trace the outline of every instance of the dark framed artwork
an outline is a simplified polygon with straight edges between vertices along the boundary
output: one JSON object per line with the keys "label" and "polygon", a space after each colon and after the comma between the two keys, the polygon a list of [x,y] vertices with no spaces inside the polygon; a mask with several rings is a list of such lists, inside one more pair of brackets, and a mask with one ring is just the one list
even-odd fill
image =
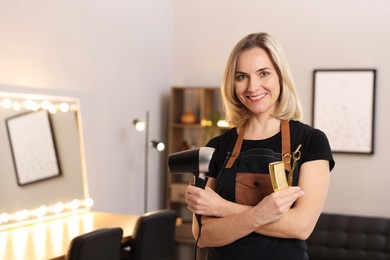
{"label": "dark framed artwork", "polygon": [[376,69],[315,69],[313,75],[313,118],[312,122],[314,127],[324,131],[328,138],[333,152],[346,153],[374,154],[374,127],[375,107]]}
{"label": "dark framed artwork", "polygon": [[39,110],[39,111],[24,113],[7,119],[6,121],[16,174],[18,185],[22,186],[28,184],[59,176],[61,174],[54,140],[52,130],[49,113],[45,110]]}

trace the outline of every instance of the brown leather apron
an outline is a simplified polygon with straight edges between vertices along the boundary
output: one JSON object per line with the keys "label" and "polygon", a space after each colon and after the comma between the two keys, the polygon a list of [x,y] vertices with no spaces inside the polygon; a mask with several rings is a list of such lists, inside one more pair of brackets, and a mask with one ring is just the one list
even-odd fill
{"label": "brown leather apron", "polygon": [[[290,135],[289,122],[285,120],[281,120],[281,133],[282,153],[276,153],[268,149],[252,149],[248,151],[241,152],[242,143],[245,132],[245,127],[242,127],[239,132],[234,148],[221,174],[235,174],[235,195],[234,200],[236,203],[253,206],[260,202],[265,197],[272,193],[273,190],[268,168],[269,163],[282,160],[283,155],[290,152]],[[284,161],[286,172],[291,172],[290,162]],[[217,187],[221,185],[224,179],[217,181]],[[225,175],[224,178],[231,178]],[[233,197],[229,199],[233,202]]]}

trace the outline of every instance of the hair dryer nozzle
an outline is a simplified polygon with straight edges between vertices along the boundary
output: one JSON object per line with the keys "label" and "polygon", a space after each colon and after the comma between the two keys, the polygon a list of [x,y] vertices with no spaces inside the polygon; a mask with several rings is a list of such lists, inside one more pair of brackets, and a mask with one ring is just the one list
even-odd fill
{"label": "hair dryer nozzle", "polygon": [[168,158],[168,163],[171,173],[183,173],[190,172],[197,175],[200,173],[204,173],[209,171],[209,166],[215,149],[210,147],[201,147],[199,148],[191,149],[171,154]]}

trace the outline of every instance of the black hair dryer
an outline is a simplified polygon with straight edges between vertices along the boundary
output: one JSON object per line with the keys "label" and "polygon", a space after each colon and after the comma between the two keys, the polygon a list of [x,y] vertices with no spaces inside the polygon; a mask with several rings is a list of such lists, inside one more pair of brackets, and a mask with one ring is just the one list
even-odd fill
{"label": "black hair dryer", "polygon": [[[175,153],[169,155],[168,161],[169,168],[172,174],[191,173],[194,175],[194,182],[195,186],[204,189],[207,183],[207,179],[206,174],[209,170],[210,162],[214,153],[215,149],[210,147],[201,147],[199,148],[191,149]],[[201,216],[197,214],[195,215],[199,225],[201,225]]]}
{"label": "black hair dryer", "polygon": [[168,163],[170,171],[174,174],[191,173],[194,175],[194,180],[195,186],[204,189],[206,185],[207,181],[206,173],[209,171],[210,162],[214,153],[215,149],[210,147],[200,147],[179,152],[175,153],[169,155],[168,159]]}

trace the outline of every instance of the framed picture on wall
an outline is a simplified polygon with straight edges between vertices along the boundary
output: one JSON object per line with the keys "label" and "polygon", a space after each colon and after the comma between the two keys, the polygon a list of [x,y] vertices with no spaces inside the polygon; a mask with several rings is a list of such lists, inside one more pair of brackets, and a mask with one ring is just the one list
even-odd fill
{"label": "framed picture on wall", "polygon": [[374,154],[374,133],[375,99],[376,69],[315,69],[313,75],[313,116],[312,120],[313,126],[325,132],[330,142],[331,148],[333,152],[346,153]]}
{"label": "framed picture on wall", "polygon": [[52,130],[49,114],[46,110],[40,110],[40,111],[24,113],[7,119],[6,121],[11,148],[16,174],[18,185],[22,186],[28,184],[59,176],[60,176],[60,169],[54,140]]}

